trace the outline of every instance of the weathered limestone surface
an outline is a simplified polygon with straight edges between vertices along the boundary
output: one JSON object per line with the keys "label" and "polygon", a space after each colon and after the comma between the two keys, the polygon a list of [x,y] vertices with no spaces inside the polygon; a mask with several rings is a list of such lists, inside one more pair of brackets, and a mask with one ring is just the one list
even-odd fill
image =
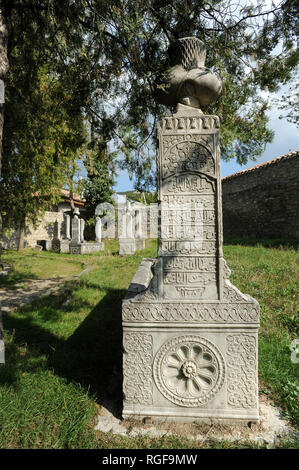
{"label": "weathered limestone surface", "polygon": [[[123,416],[146,417],[188,421],[200,418],[258,420],[257,343],[257,334],[259,322],[259,305],[253,298],[240,292],[228,279],[230,274],[222,253],[221,189],[220,178],[219,123],[217,116],[195,115],[191,117],[178,116],[163,119],[158,128],[159,144],[158,169],[161,219],[158,258],[143,269],[144,285],[140,273],[138,282],[134,281],[123,304],[124,354],[124,405]],[[149,284],[150,264],[154,274]]]}
{"label": "weathered limestone surface", "polygon": [[211,115],[205,115],[197,108],[180,104],[177,113],[163,119],[158,126],[159,150],[157,160],[159,212],[158,258],[154,260],[143,260],[123,302],[122,316],[123,322],[123,388],[124,398],[123,417],[145,418],[149,416],[156,420],[190,421],[215,420],[228,422],[242,420],[250,421],[259,419],[258,407],[257,346],[258,341],[259,307],[257,301],[248,295],[243,294],[229,282],[230,272],[223,257],[222,246],[222,222],[219,133],[219,117]]}

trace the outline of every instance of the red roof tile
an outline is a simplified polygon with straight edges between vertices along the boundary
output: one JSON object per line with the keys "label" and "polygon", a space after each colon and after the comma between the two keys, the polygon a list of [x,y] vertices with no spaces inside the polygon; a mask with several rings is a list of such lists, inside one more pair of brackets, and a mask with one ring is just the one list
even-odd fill
{"label": "red roof tile", "polygon": [[294,151],[275,158],[269,161],[259,164],[256,165],[251,168],[247,169],[244,170],[222,178],[222,182],[232,178],[240,176],[247,173],[250,173],[257,170],[258,169],[262,169],[275,164],[279,163],[284,160],[298,156],[299,156],[299,150]]}
{"label": "red roof tile", "polygon": [[[61,196],[64,198],[69,199],[70,197],[70,191],[68,190],[61,189]],[[78,194],[74,193],[73,194],[73,200],[79,202],[84,203],[86,201],[85,199],[80,197]]]}

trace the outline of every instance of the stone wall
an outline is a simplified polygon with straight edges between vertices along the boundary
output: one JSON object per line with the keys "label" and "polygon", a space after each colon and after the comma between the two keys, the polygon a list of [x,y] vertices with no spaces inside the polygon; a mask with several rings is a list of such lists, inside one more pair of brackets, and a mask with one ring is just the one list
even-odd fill
{"label": "stone wall", "polygon": [[222,179],[223,219],[223,229],[224,235],[259,238],[263,237],[276,238],[282,237],[299,239],[299,150],[282,156],[268,162],[258,165],[251,169],[240,172]]}
{"label": "stone wall", "polygon": [[[63,212],[54,212],[46,211],[42,219],[40,224],[35,228],[31,225],[27,226],[25,230],[24,243],[25,241],[25,247],[34,247],[37,243],[38,240],[52,240],[54,233],[54,223],[57,219],[62,223],[61,229],[61,233],[64,237],[64,223]],[[0,245],[5,249],[12,249],[17,247],[19,234],[19,228],[5,235],[0,237]]]}

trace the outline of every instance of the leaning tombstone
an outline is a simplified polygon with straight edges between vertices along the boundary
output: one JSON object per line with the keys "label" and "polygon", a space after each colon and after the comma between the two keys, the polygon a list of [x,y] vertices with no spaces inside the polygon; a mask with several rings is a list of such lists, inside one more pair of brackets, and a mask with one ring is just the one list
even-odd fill
{"label": "leaning tombstone", "polygon": [[205,45],[198,38],[181,38],[170,47],[172,66],[167,86],[157,88],[156,98],[159,102],[171,106],[178,105],[175,114],[163,118],[158,125],[158,142],[157,170],[159,210],[158,258],[143,260],[123,302],[122,312],[123,330],[123,417],[138,419],[150,417],[154,420],[190,422],[226,422],[255,421],[259,419],[258,405],[257,348],[258,344],[259,306],[255,299],[240,292],[229,280],[230,272],[223,257],[222,246],[222,205],[220,172],[219,119],[216,115],[204,115],[200,108],[216,99],[221,90],[221,80],[204,66]]}

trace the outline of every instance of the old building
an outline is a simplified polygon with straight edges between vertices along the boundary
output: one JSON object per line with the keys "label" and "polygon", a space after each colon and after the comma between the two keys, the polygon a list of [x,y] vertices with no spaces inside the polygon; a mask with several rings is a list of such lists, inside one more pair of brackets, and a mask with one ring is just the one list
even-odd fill
{"label": "old building", "polygon": [[223,217],[223,229],[224,235],[259,238],[265,237],[270,238],[278,238],[299,239],[299,150],[297,150],[251,168],[231,175],[222,179]]}
{"label": "old building", "polygon": [[[40,223],[36,228],[30,224],[27,225],[25,229],[24,240],[24,247],[33,247],[41,240],[52,240],[54,235],[54,223],[57,219],[61,224],[62,236],[64,232],[64,213],[71,213],[71,207],[70,194],[68,190],[61,190],[61,200],[57,205],[52,208],[52,211],[46,211],[42,217]],[[12,249],[17,247],[19,236],[19,230],[17,226],[16,229],[4,234],[0,236],[0,245],[5,249]],[[81,217],[84,217],[85,208],[84,207],[84,199],[77,194],[73,194],[73,200],[75,207],[78,207],[80,211]]]}

